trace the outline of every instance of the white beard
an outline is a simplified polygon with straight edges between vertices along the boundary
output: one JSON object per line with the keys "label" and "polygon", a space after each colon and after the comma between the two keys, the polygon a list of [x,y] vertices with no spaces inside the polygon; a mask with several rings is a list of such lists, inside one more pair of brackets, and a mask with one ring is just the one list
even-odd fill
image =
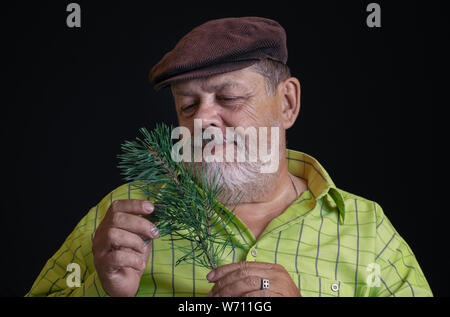
{"label": "white beard", "polygon": [[[245,152],[246,162],[237,162],[236,155],[234,162],[227,162],[224,158],[223,162],[206,162],[203,160],[200,162],[186,162],[184,163],[188,168],[192,166],[196,170],[203,167],[209,181],[218,176],[223,189],[222,195],[219,195],[218,200],[225,203],[228,198],[232,197],[231,201],[239,196],[239,203],[247,203],[263,201],[273,189],[279,176],[279,169],[273,173],[261,173],[262,166],[270,164],[270,162],[263,163],[258,156],[257,162],[248,162],[249,152],[247,144],[245,144]],[[285,150],[285,143],[280,133],[279,138],[279,159],[283,158]],[[270,141],[268,147],[268,151],[271,152]],[[235,156],[237,152],[237,147],[235,144]]]}

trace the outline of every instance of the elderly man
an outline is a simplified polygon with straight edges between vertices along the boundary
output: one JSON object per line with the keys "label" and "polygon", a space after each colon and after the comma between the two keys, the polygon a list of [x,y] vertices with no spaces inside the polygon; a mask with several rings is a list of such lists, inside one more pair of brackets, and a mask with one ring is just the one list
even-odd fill
{"label": "elderly man", "polygon": [[[110,193],[83,218],[61,248],[47,263],[27,295],[32,296],[296,296],[432,296],[429,286],[410,248],[395,230],[378,204],[337,188],[323,167],[313,157],[286,148],[285,131],[296,122],[300,105],[300,82],[290,74],[287,62],[286,36],[283,28],[275,21],[263,18],[249,17],[212,20],[192,30],[151,69],[150,78],[157,89],[170,86],[174,99],[180,125],[194,132],[194,120],[201,119],[202,130],[213,127],[225,132],[227,127],[279,127],[279,149],[271,148],[279,154],[278,168],[273,173],[260,173],[261,162],[199,162],[210,174],[218,169],[223,175],[223,186],[228,193],[244,193],[226,230],[243,246],[223,255],[222,265],[211,271],[192,263],[175,264],[180,247],[190,248],[190,242],[158,237],[158,227],[142,216],[151,214],[155,206],[127,183]],[[79,271],[79,282],[72,268],[72,263]],[[225,149],[235,145],[227,143]]]}

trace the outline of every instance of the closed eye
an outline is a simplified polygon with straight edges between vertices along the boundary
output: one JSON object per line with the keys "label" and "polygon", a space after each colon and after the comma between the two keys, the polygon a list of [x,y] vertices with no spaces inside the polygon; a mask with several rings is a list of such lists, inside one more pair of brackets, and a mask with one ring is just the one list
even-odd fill
{"label": "closed eye", "polygon": [[238,97],[217,97],[218,100],[225,101],[232,101],[238,99]]}
{"label": "closed eye", "polygon": [[198,103],[194,103],[189,105],[185,107],[184,107],[180,110],[185,111],[186,111],[196,106],[197,104]]}

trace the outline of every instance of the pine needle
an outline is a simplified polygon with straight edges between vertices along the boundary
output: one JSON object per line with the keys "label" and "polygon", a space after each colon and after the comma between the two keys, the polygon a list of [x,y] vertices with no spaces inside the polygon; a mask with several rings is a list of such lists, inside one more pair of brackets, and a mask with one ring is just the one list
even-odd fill
{"label": "pine needle", "polygon": [[[223,205],[216,200],[220,196],[225,196],[220,181],[221,175],[217,172],[211,179],[207,179],[205,170],[200,170],[186,167],[182,162],[176,162],[171,158],[172,145],[171,132],[173,128],[163,124],[157,124],[154,130],[150,131],[141,127],[140,132],[143,138],[136,138],[136,142],[126,141],[121,145],[122,153],[117,156],[120,160],[118,166],[126,182],[131,182],[132,186],[154,200],[155,209],[152,220],[157,222],[161,237],[170,235],[173,240],[183,240],[190,241],[192,248],[178,247],[183,255],[177,260],[176,265],[182,262],[195,263],[203,267],[212,269],[216,268],[226,250],[232,248],[243,248],[226,229],[232,218],[232,213],[240,198],[240,194],[235,197],[227,196]],[[228,213],[224,205],[234,207]],[[200,180],[197,184],[196,179]]]}

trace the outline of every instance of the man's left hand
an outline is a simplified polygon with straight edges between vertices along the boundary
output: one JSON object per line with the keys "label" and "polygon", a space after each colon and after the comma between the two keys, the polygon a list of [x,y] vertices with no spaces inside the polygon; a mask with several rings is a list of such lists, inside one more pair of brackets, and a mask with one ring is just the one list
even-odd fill
{"label": "man's left hand", "polygon": [[[208,296],[221,297],[298,297],[301,295],[297,287],[284,267],[278,264],[258,262],[240,262],[221,266],[211,271],[207,276],[208,281],[215,283]],[[262,290],[262,279],[269,279],[269,288]]]}

